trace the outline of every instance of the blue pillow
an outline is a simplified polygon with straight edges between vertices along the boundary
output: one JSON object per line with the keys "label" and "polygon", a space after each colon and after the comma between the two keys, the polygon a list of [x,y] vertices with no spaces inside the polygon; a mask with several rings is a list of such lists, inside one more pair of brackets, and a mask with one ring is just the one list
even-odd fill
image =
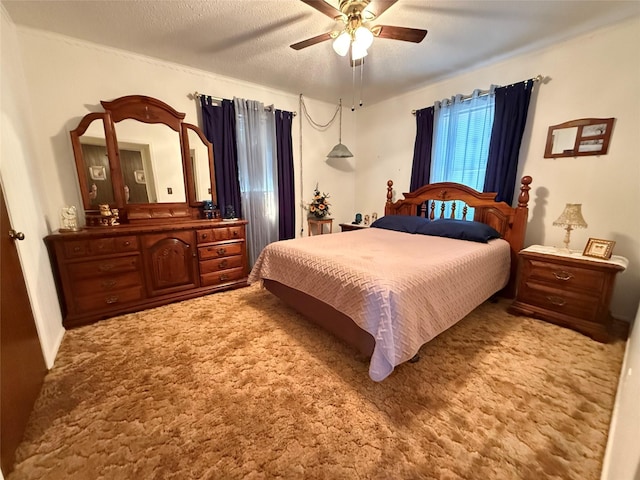
{"label": "blue pillow", "polygon": [[416,233],[420,227],[429,223],[428,219],[421,217],[409,215],[386,215],[381,217],[372,223],[370,227],[392,230],[401,232],[412,233],[412,234]]}
{"label": "blue pillow", "polygon": [[500,234],[493,228],[481,222],[452,219],[440,219],[424,224],[418,229],[416,233],[471,241],[483,243],[487,243],[491,239],[500,238]]}

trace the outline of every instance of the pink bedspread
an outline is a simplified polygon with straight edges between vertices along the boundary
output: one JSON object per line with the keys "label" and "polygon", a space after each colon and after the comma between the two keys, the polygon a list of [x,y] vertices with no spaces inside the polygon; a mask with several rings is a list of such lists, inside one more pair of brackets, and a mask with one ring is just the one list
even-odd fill
{"label": "pink bedspread", "polygon": [[272,243],[262,251],[249,277],[251,283],[267,278],[304,292],[330,305],[347,315],[358,325],[374,337],[375,343],[368,374],[375,381],[381,381],[392,373],[395,366],[408,360],[416,354],[421,346],[463,318],[475,308],[506,285],[509,276],[510,256],[509,244],[503,240],[492,240],[487,244],[371,228],[344,233],[306,237]]}

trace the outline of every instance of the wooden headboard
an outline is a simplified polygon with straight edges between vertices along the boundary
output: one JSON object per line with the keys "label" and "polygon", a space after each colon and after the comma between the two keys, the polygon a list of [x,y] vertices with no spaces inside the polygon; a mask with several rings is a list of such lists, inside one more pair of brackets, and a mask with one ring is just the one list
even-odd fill
{"label": "wooden headboard", "polygon": [[[385,215],[408,215],[421,216],[433,220],[437,218],[445,218],[445,206],[447,202],[459,201],[463,202],[462,212],[465,218],[468,206],[474,208],[474,215],[473,220],[484,223],[492,227],[500,233],[503,239],[509,243],[511,248],[511,273],[509,282],[503,291],[506,296],[515,296],[515,292],[518,260],[518,252],[523,248],[528,216],[529,189],[533,178],[525,175],[521,180],[521,184],[517,207],[511,207],[506,202],[495,202],[496,193],[481,193],[465,185],[449,182],[434,183],[423,186],[413,192],[403,193],[405,198],[392,203],[393,193],[393,180],[388,180],[387,185],[387,198],[385,206]],[[448,218],[452,218],[455,214],[455,204],[453,204]]]}

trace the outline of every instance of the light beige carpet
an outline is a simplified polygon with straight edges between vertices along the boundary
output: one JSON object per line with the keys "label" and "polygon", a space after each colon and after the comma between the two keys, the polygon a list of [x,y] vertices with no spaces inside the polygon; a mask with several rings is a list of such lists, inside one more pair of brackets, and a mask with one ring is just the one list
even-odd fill
{"label": "light beige carpet", "polygon": [[419,363],[402,365],[381,384],[369,380],[367,361],[286,307],[266,291],[254,286],[111,319],[67,332],[54,367],[49,373],[18,454],[18,464],[8,479],[258,479],[269,478],[372,479],[599,479],[624,343],[601,344],[568,329],[505,313],[506,303],[486,303],[454,327],[423,347]]}

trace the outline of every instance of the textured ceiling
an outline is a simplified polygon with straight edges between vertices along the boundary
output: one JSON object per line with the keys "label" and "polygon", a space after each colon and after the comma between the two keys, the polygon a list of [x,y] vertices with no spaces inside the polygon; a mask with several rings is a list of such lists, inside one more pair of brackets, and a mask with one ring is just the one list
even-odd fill
{"label": "textured ceiling", "polygon": [[[352,99],[353,73],[347,60],[334,54],[329,40],[297,52],[288,45],[335,29],[336,22],[299,0],[218,0],[196,1],[181,0],[159,1],[130,0],[126,1],[49,1],[2,0],[2,4],[16,24],[53,32],[177,63],[294,93],[332,102],[340,97]],[[429,33],[420,44],[377,38],[370,50],[364,67],[362,96],[366,104],[371,104],[449,76],[455,73],[532,50],[640,14],[640,1],[553,0],[539,1],[459,1],[399,0],[373,23],[426,29]],[[327,0],[336,7],[339,0]],[[358,83],[361,72],[356,70]]]}

